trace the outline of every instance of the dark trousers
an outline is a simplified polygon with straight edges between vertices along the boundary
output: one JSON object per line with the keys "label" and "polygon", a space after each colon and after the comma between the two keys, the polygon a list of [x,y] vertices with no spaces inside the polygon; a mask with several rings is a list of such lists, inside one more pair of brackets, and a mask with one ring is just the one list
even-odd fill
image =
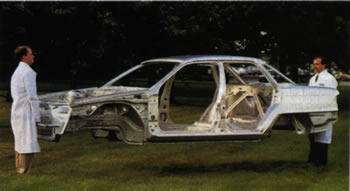
{"label": "dark trousers", "polygon": [[323,143],[315,142],[315,135],[313,134],[309,134],[310,147],[309,158],[308,162],[318,165],[326,165],[328,161],[328,144]]}

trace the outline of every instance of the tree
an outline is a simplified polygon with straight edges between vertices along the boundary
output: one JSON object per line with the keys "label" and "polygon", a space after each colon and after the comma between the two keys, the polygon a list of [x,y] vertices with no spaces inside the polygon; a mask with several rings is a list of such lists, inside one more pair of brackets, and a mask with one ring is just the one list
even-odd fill
{"label": "tree", "polygon": [[303,67],[316,55],[322,55],[337,63],[341,69],[348,70],[349,57],[349,4],[343,3],[281,2],[187,2],[169,3],[137,2],[127,3],[123,2],[86,3],[72,2],[68,3],[56,2],[35,3],[21,2],[0,3],[0,49],[2,53],[0,59],[0,72],[2,81],[8,81],[13,69],[18,64],[13,62],[12,51],[19,44],[28,44],[32,46],[36,54],[36,62],[34,66],[38,73],[38,80],[59,80],[70,79],[72,88],[79,87],[76,79],[91,80],[105,80],[110,79],[131,66],[149,58],[190,54],[221,54],[263,57],[279,68],[285,73],[288,68],[292,69],[293,79],[297,79],[297,67]]}

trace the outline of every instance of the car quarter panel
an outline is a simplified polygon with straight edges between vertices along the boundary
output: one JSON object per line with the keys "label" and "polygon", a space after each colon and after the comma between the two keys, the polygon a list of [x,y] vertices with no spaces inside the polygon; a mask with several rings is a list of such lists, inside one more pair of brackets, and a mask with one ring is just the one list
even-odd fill
{"label": "car quarter panel", "polygon": [[301,113],[322,112],[327,112],[338,111],[337,100],[336,96],[340,93],[336,89],[330,88],[317,87],[297,86],[292,86],[288,87],[283,87],[279,89],[280,107],[280,114],[289,113]]}

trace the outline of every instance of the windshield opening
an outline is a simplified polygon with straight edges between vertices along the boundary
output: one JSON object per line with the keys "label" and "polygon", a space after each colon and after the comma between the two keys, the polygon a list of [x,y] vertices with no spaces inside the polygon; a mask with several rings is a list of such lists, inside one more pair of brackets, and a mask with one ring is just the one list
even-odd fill
{"label": "windshield opening", "polygon": [[176,63],[173,63],[165,62],[163,63],[146,63],[144,64],[139,68],[113,83],[111,86],[118,86],[137,87],[149,88],[151,87],[160,80],[167,74],[175,67]]}

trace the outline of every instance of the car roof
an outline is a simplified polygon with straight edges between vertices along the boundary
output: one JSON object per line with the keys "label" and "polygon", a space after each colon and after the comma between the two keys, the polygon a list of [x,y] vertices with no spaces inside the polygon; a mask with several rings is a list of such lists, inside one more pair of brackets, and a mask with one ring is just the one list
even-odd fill
{"label": "car roof", "polygon": [[237,56],[217,55],[187,55],[183,56],[176,56],[159,58],[147,60],[142,62],[142,64],[152,62],[177,62],[184,63],[191,62],[210,61],[247,61],[254,62],[258,64],[261,64],[266,63],[263,60],[251,57]]}

